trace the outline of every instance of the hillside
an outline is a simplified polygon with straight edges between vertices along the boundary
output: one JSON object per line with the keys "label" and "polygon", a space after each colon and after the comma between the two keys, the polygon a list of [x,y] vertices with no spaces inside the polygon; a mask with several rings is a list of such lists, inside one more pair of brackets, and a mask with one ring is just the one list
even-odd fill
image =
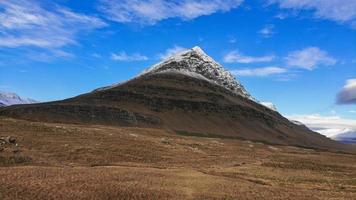
{"label": "hillside", "polygon": [[207,138],[179,135],[160,129],[90,125],[58,124],[17,120],[0,117],[0,137],[9,135],[16,138],[16,145],[0,146],[0,198],[5,200],[10,199],[119,199],[202,199],[291,199],[295,200],[316,199],[356,199],[356,156],[350,154],[334,153],[289,146],[268,145],[263,143],[224,138]]}

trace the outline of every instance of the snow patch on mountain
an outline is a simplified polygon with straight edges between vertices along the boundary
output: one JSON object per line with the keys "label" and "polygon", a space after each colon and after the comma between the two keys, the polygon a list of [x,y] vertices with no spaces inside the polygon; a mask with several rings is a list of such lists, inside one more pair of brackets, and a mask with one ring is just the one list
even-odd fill
{"label": "snow patch on mountain", "polygon": [[7,106],[19,104],[25,104],[38,103],[38,101],[31,99],[27,98],[23,98],[14,93],[6,92],[0,92],[0,107],[5,106]]}
{"label": "snow patch on mountain", "polygon": [[273,103],[269,102],[259,102],[260,104],[274,111],[277,111],[277,109],[275,105]]}
{"label": "snow patch on mountain", "polygon": [[297,125],[301,126],[305,126],[302,122],[295,120],[288,120],[291,122]]}
{"label": "snow patch on mountain", "polygon": [[225,69],[218,63],[206,54],[201,48],[196,46],[194,48],[178,53],[147,69],[142,72],[139,76],[160,73],[178,73],[187,75],[196,78],[207,80],[213,83],[223,87],[229,90],[235,94],[248,98],[255,101],[253,97],[246,91],[242,84],[240,84],[230,72]]}

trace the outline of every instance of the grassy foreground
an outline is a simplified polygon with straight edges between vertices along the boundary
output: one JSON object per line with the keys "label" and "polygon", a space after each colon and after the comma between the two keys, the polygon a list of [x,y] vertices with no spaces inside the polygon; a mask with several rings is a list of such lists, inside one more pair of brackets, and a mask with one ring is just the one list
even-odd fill
{"label": "grassy foreground", "polygon": [[95,126],[41,123],[4,118],[0,118],[0,137],[11,136],[16,138],[17,145],[4,145],[0,152],[0,199],[164,199],[324,199],[356,199],[356,155],[320,151],[287,146],[277,146],[235,139],[186,136],[164,130],[123,127]]}

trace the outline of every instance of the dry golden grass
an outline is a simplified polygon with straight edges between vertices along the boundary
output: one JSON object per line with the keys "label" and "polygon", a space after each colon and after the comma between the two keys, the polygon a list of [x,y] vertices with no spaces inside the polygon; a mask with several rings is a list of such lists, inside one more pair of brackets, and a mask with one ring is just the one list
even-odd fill
{"label": "dry golden grass", "polygon": [[265,144],[233,139],[193,137],[179,135],[164,130],[120,127],[71,125],[62,124],[37,123],[5,118],[0,118],[0,136],[10,135],[17,138],[18,147],[7,147],[0,154],[0,199],[294,199],[356,199],[356,155],[325,152],[286,146],[273,146]]}

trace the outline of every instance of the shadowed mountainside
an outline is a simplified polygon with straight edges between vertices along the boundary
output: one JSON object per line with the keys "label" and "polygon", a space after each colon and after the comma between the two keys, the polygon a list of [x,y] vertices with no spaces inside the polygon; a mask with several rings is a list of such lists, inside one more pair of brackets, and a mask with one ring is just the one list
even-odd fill
{"label": "shadowed mountainside", "polygon": [[249,99],[236,95],[221,87],[202,80],[178,74],[156,74],[139,77],[123,84],[106,90],[99,90],[73,98],[61,101],[37,104],[13,106],[0,110],[1,115],[35,121],[57,122],[64,123],[77,123],[100,124],[118,126],[127,126],[160,128],[172,130],[180,134],[213,137],[240,138],[271,143],[328,149],[344,149],[344,146],[306,128],[292,123],[278,113],[263,106]]}

